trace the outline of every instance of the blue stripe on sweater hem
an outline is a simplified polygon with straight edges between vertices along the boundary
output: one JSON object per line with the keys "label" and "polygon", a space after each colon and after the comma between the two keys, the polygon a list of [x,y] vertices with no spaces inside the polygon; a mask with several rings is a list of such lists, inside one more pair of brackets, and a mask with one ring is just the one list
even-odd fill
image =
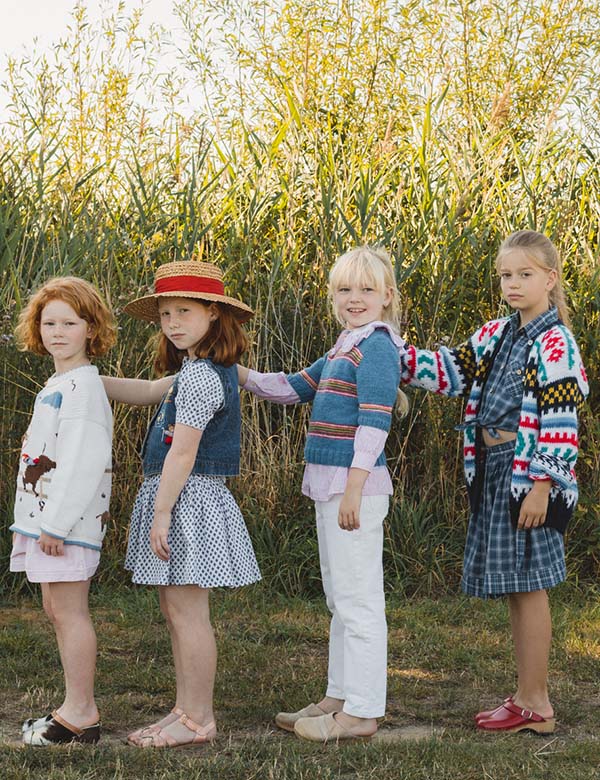
{"label": "blue stripe on sweater hem", "polygon": [[[64,544],[69,545],[75,546],[79,546],[97,551],[101,551],[102,547],[94,544],[76,541],[63,540]],[[40,539],[40,534],[30,533],[26,532],[13,525],[14,526],[9,527],[9,531],[14,532],[29,538]],[[46,534],[52,536],[55,538],[62,538],[60,537],[56,537],[50,534]]]}

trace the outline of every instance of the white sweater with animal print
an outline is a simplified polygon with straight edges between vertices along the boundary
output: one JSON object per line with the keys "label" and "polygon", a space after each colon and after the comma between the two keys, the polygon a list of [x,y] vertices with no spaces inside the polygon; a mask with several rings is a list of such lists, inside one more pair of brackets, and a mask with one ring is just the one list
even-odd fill
{"label": "white sweater with animal print", "polygon": [[41,531],[72,544],[100,550],[106,529],[111,488],[112,469],[111,456],[112,432],[112,412],[96,367],[88,365],[51,377],[36,398],[32,418],[23,440],[15,501],[14,522],[10,530],[38,539]]}

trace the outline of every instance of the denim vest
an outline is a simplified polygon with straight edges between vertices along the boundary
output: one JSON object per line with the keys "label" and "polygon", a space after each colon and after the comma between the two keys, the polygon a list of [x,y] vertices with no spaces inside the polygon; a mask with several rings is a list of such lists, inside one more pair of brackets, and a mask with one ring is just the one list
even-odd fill
{"label": "denim vest", "polygon": [[[202,359],[218,373],[223,385],[225,399],[223,407],[211,419],[202,435],[191,474],[234,476],[239,474],[241,417],[240,412],[237,365],[227,368],[208,359]],[[176,408],[175,403],[180,377],[178,372],[171,387],[165,395],[152,419],[141,450],[144,478],[160,474],[172,440],[176,417]]]}

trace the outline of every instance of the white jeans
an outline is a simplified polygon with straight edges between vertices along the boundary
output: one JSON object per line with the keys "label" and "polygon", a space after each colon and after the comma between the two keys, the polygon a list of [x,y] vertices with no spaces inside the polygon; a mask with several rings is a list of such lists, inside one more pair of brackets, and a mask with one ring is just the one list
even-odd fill
{"label": "white jeans", "polygon": [[360,528],[348,532],[338,526],[338,512],[342,496],[336,496],[325,502],[315,502],[321,573],[327,605],[332,615],[330,630],[327,696],[345,700],[343,711],[356,717],[375,718],[385,715],[387,664],[387,630],[383,584],[383,523],[389,507],[389,495],[362,496],[360,511]]}

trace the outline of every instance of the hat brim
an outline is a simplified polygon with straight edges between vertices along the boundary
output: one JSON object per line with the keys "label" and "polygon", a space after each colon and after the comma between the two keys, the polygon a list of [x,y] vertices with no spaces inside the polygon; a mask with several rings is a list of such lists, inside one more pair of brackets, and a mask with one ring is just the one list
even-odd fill
{"label": "hat brim", "polygon": [[236,319],[242,323],[247,322],[254,314],[253,310],[242,302],[228,296],[210,293],[201,293],[186,291],[171,291],[167,293],[161,293],[144,296],[128,303],[123,310],[132,317],[150,322],[159,323],[160,319],[158,308],[158,299],[163,297],[180,298],[188,298],[210,302],[217,302],[229,306]]}

